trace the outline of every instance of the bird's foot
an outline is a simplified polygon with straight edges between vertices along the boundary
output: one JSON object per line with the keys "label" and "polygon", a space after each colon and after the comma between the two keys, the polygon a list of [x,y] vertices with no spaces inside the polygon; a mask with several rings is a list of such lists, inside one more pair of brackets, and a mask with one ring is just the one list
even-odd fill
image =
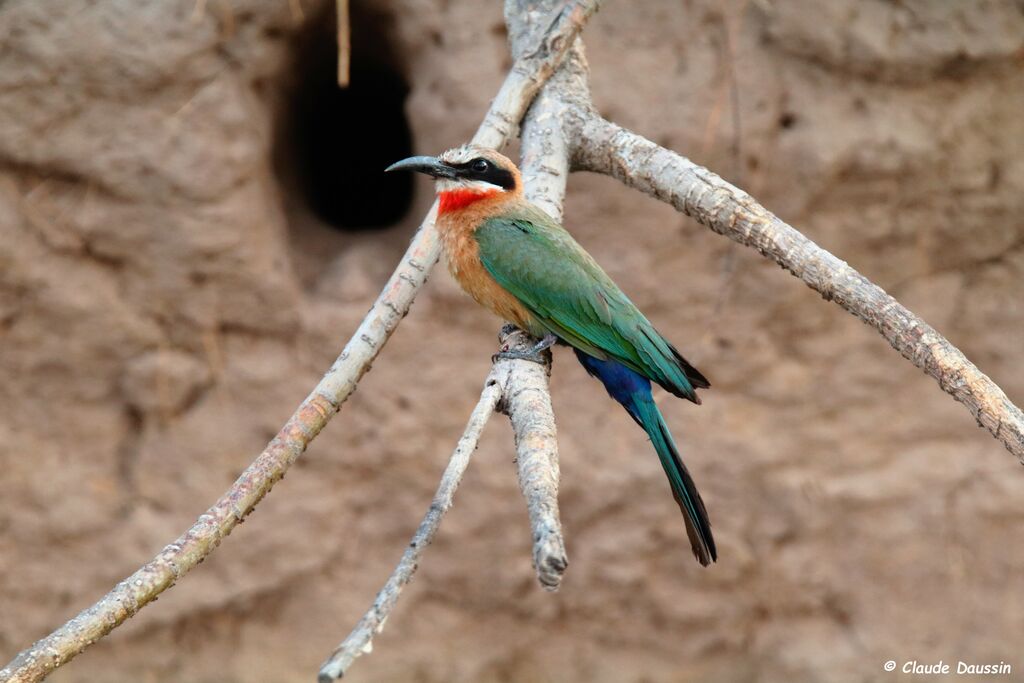
{"label": "bird's foot", "polygon": [[534,362],[542,365],[546,365],[548,361],[542,353],[548,349],[557,341],[557,337],[552,334],[547,334],[542,340],[529,349],[524,351],[512,350],[505,350],[495,354],[492,357],[492,362],[499,360],[524,360]]}

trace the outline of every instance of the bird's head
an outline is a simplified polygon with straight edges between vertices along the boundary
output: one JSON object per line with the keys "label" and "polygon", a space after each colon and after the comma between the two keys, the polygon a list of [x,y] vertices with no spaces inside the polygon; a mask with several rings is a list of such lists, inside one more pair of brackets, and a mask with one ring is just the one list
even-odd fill
{"label": "bird's head", "polygon": [[444,213],[463,208],[483,199],[511,198],[520,194],[522,190],[521,175],[513,162],[495,150],[475,145],[467,144],[447,151],[436,157],[416,156],[397,162],[386,168],[387,172],[402,170],[418,171],[436,178],[436,188],[440,201],[439,213]]}

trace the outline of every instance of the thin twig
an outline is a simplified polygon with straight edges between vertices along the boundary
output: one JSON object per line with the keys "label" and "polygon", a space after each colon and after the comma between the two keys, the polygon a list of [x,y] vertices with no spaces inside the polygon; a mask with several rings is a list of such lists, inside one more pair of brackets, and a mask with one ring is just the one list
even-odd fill
{"label": "thin twig", "polygon": [[395,605],[403,588],[411,581],[424,551],[433,540],[444,514],[451,508],[455,492],[461,481],[486,424],[502,396],[502,388],[493,371],[487,379],[479,400],[469,418],[464,432],[451,456],[429,508],[397,566],[368,611],[349,635],[322,665],[318,677],[319,683],[328,683],[342,677],[357,657],[372,650],[372,640],[380,631]]}
{"label": "thin twig", "polygon": [[349,85],[350,77],[351,39],[350,23],[349,0],[336,0],[338,60],[337,79],[339,87],[345,88]]}
{"label": "thin twig", "polygon": [[[435,206],[425,219],[394,274],[334,364],[277,435],[231,487],[188,531],[94,604],[20,654],[0,671],[0,683],[27,683],[39,681],[127,620],[202,561],[255,507],[341,407],[410,308],[413,300],[439,256],[439,243],[434,226]],[[598,0],[577,0],[566,4],[533,51],[516,61],[472,141],[490,147],[502,147],[516,131],[517,124],[537,92],[554,71],[589,16],[597,9]]]}
{"label": "thin twig", "polygon": [[582,123],[575,140],[574,161],[580,169],[604,173],[671,205],[716,232],[757,251],[800,278],[807,285],[877,330],[899,353],[937,380],[941,388],[967,407],[978,422],[1024,463],[1024,414],[995,383],[967,359],[964,354],[938,332],[849,265],[822,248],[764,208],[751,197],[708,170],[585,109],[576,112]]}

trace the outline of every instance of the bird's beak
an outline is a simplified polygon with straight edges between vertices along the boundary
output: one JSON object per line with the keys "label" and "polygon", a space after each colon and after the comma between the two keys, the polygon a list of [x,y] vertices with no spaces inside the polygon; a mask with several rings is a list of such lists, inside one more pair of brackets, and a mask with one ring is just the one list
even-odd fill
{"label": "bird's beak", "polygon": [[415,156],[397,162],[386,168],[384,172],[400,171],[404,170],[420,172],[431,176],[435,178],[455,178],[455,169],[447,165],[435,157],[427,156]]}

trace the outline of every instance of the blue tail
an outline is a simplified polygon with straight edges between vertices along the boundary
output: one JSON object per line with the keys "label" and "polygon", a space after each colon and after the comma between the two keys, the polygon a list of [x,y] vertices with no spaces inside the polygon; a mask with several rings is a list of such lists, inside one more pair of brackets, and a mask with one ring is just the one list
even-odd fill
{"label": "blue tail", "polygon": [[692,478],[682,461],[672,436],[652,397],[651,383],[648,379],[613,360],[602,361],[575,350],[578,359],[588,373],[601,381],[611,397],[623,405],[629,414],[648,434],[669,480],[673,494],[684,516],[688,536],[696,559],[704,566],[717,559],[717,553],[705,507]]}

